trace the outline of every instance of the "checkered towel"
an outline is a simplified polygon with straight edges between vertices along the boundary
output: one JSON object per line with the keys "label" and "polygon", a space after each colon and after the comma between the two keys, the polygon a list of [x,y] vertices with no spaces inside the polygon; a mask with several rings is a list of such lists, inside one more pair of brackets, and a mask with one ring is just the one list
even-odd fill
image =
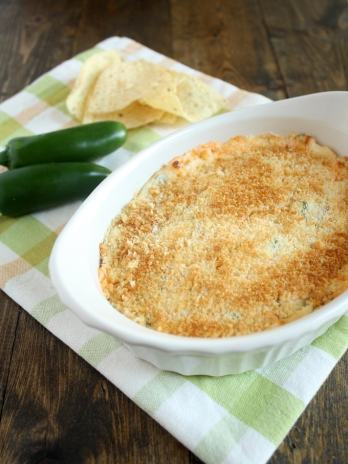
{"label": "checkered towel", "polygon": [[[93,366],[206,463],[262,464],[267,461],[326,378],[348,346],[348,316],[343,317],[322,336],[287,359],[260,370],[217,378],[198,376],[187,377],[163,371],[137,359],[114,338],[87,327],[67,308],[60,302],[49,278],[47,264],[51,249],[58,234],[79,205],[74,204],[17,219],[0,218],[0,284],[4,291],[45,327]],[[91,55],[105,49],[115,49],[130,59],[144,58],[187,73],[199,75],[226,97],[231,109],[268,101],[265,97],[243,91],[222,81],[202,74],[157,53],[127,38],[114,37],[103,41],[95,47],[56,67],[0,106],[0,143],[5,144],[11,137],[40,133],[63,128],[74,124],[65,107],[65,99],[83,61]],[[131,131],[126,145],[114,154],[101,161],[114,170],[139,151],[173,130],[149,126]]]}

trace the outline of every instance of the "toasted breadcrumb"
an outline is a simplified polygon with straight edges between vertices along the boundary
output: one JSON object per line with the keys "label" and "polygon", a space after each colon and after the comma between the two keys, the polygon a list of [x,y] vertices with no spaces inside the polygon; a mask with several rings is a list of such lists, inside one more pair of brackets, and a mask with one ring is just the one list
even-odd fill
{"label": "toasted breadcrumb", "polygon": [[114,220],[100,248],[101,262],[99,272],[102,288],[109,301],[127,317],[156,330],[179,335],[199,337],[223,337],[253,333],[281,325],[309,313],[332,299],[348,288],[348,161],[306,135],[279,136],[267,134],[258,137],[237,136],[224,143],[209,143],[198,147],[161,168]]}

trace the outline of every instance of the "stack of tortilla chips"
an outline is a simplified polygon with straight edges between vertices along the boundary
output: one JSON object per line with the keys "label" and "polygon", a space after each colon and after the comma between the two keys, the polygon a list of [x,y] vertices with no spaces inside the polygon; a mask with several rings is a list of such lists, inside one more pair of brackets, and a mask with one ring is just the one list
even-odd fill
{"label": "stack of tortilla chips", "polygon": [[80,73],[66,102],[69,112],[78,120],[85,123],[106,120],[115,120],[124,123],[127,128],[133,128],[156,122],[168,124],[174,124],[182,120],[193,122],[212,116],[224,108],[224,99],[213,89],[198,78],[168,69],[160,65],[143,60],[131,61],[124,61],[116,51],[103,51],[89,58],[82,67]]}

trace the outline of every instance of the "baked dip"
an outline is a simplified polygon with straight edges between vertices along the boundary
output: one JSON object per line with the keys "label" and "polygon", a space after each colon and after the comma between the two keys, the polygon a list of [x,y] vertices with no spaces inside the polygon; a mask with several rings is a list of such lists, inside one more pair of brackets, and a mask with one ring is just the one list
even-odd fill
{"label": "baked dip", "polygon": [[224,143],[208,143],[176,158],[156,172],[133,199],[112,222],[100,247],[101,259],[99,277],[104,294],[115,308],[138,323],[159,331],[180,335],[198,337],[223,337],[253,333],[281,325],[305,315],[331,300],[348,288],[348,160],[335,154],[331,149],[320,145],[309,135],[292,135],[285,137],[268,134],[259,136],[237,136]]}

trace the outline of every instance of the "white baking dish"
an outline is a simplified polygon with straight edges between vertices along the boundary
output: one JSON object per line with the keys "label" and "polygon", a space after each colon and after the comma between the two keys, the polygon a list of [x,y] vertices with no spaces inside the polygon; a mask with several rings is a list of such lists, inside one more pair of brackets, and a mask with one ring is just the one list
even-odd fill
{"label": "white baking dish", "polygon": [[164,139],[138,154],[128,163],[110,175],[86,200],[65,227],[56,242],[49,263],[51,277],[61,299],[69,307],[88,325],[117,337],[137,356],[161,368],[189,375],[204,374],[217,376],[259,368],[289,355],[319,336],[348,310],[348,291],[323,307],[298,320],[278,328],[250,335],[217,339],[182,337],[158,332],[141,326],[128,319],[112,307],[103,295],[98,282],[99,245],[111,221],[130,200],[155,171],[174,156],[182,154],[196,145],[212,140],[224,141],[237,134],[256,134],[272,132],[284,135],[294,132],[310,134],[342,155],[348,154],[348,92],[329,92],[305,96],[257,106],[221,115],[190,126]]}

